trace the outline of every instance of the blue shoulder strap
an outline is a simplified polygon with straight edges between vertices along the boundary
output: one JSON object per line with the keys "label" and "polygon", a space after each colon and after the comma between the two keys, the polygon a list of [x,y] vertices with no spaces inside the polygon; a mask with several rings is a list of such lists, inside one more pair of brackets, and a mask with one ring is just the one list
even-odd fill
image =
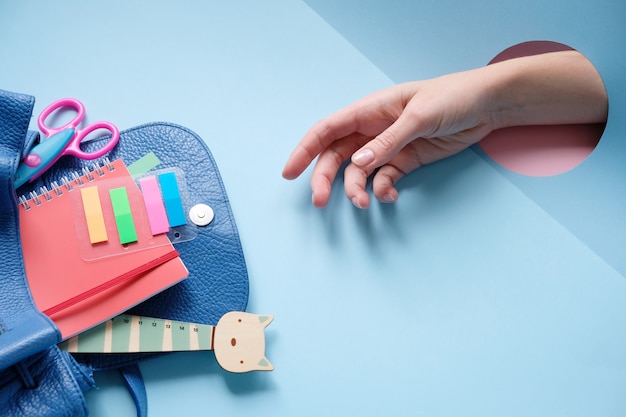
{"label": "blue shoulder strap", "polygon": [[120,368],[119,370],[123,377],[128,387],[137,409],[137,417],[147,417],[147,412],[148,406],[147,395],[142,375],[139,367],[137,364],[133,364]]}

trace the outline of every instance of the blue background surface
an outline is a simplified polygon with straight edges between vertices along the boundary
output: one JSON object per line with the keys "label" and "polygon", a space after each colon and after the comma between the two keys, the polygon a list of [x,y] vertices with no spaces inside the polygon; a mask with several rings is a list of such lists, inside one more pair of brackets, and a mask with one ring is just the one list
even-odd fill
{"label": "blue background surface", "polygon": [[[250,312],[275,314],[275,320],[267,329],[267,355],[277,369],[270,373],[231,375],[221,371],[210,352],[176,354],[142,363],[149,398],[150,416],[226,414],[288,416],[328,415],[495,416],[623,416],[626,412],[626,310],[624,190],[625,102],[624,3],[615,1],[525,2],[397,1],[285,1],[257,2],[171,1],[49,2],[30,0],[0,4],[0,87],[37,96],[36,114],[57,97],[73,96],[84,101],[90,118],[111,120],[123,129],[156,120],[179,123],[197,132],[208,144],[220,168],[240,232],[251,280]],[[610,97],[609,123],[598,148],[579,168],[561,176],[544,179],[527,178],[507,172],[471,150],[421,169],[400,182],[400,202],[391,206],[374,203],[368,211],[357,210],[344,198],[339,179],[328,208],[320,210],[310,206],[309,171],[292,183],[279,177],[283,164],[296,143],[313,122],[368,93],[400,81],[423,78],[480,66],[509,46],[537,38],[566,43],[587,55],[603,75]],[[134,416],[134,405],[117,373],[98,374],[99,389],[86,393],[92,416]]]}
{"label": "blue background surface", "polygon": [[[539,179],[516,174],[500,168],[501,173],[622,273],[626,274],[626,261],[622,248],[626,246],[626,235],[615,230],[626,230],[626,190],[622,156],[626,153],[626,143],[623,139],[626,123],[620,115],[623,108],[623,82],[625,61],[622,46],[626,40],[626,32],[619,17],[626,17],[626,3],[607,0],[596,2],[577,0],[566,2],[551,2],[535,1],[513,2],[483,1],[479,3],[446,1],[395,2],[391,7],[382,7],[379,1],[348,1],[310,0],[310,4],[392,79],[397,82],[429,77],[484,65],[501,51],[513,45],[531,40],[552,40],[569,45],[585,54],[600,71],[610,95],[610,118],[604,139],[593,154],[578,169],[556,176]],[[377,22],[394,22],[381,25]]]}

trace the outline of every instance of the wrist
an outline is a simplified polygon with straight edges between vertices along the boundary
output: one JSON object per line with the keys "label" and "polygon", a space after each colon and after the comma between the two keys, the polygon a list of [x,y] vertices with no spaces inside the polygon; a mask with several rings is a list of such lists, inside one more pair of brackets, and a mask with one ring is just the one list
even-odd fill
{"label": "wrist", "polygon": [[513,59],[490,65],[484,68],[485,76],[488,81],[488,106],[494,128],[500,128],[514,126],[583,123],[596,123],[606,121],[608,106],[606,91],[599,75],[593,66],[586,58],[576,51],[563,51]]}
{"label": "wrist", "polygon": [[494,130],[524,124],[523,119],[526,111],[529,104],[528,89],[524,87],[524,77],[528,75],[523,73],[527,68],[522,61],[511,60],[499,63],[491,64],[484,68],[484,76],[487,81],[487,106],[491,122]]}

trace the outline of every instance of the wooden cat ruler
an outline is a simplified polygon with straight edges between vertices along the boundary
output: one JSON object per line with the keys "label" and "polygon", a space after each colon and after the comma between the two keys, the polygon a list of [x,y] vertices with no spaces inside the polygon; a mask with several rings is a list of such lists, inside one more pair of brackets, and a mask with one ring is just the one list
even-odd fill
{"label": "wooden cat ruler", "polygon": [[213,350],[220,366],[227,371],[240,373],[255,370],[273,370],[273,366],[265,356],[265,337],[264,330],[274,318],[270,315],[259,315],[242,312],[230,312],[223,315],[216,326],[123,314],[59,344],[60,349],[73,353],[127,353]]}

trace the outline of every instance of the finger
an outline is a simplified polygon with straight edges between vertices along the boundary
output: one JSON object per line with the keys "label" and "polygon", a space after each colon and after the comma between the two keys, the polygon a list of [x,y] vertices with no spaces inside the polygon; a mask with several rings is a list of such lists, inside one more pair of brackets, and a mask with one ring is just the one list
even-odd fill
{"label": "finger", "polygon": [[404,148],[392,159],[378,170],[374,176],[373,181],[373,193],[380,202],[391,203],[397,201],[398,197],[398,192],[395,185],[401,178],[423,165],[423,159],[422,151],[425,145],[429,142],[423,139],[416,139]]}
{"label": "finger", "polygon": [[374,176],[373,181],[373,192],[377,199],[382,202],[389,203],[397,201],[398,197],[398,192],[394,185],[403,177],[424,165],[433,162],[446,156],[448,156],[447,141],[439,138],[418,138],[407,145],[393,158],[387,163],[380,167]]}
{"label": "finger", "polygon": [[294,150],[288,159],[283,169],[282,176],[287,179],[293,179],[299,176],[311,163],[320,153],[334,142],[355,132],[358,126],[358,112],[355,106],[353,105],[339,111],[326,118],[319,121],[309,129]]}
{"label": "finger", "polygon": [[419,138],[411,142],[404,148],[393,158],[381,167],[375,175],[373,181],[373,192],[377,199],[382,202],[393,202],[397,200],[398,194],[395,185],[401,178],[422,166],[445,158],[457,153],[466,148],[469,143],[474,143],[474,136],[473,129],[464,134],[452,135],[447,138]]}
{"label": "finger", "polygon": [[397,201],[398,197],[398,192],[395,185],[406,173],[394,165],[390,164],[386,164],[379,169],[373,179],[373,190],[374,194],[378,200],[384,203],[393,203]]}
{"label": "finger", "polygon": [[312,197],[313,203],[316,207],[325,207],[330,197],[331,188],[338,172],[345,161],[348,160],[350,155],[368,139],[359,134],[354,134],[332,144],[320,154],[313,170],[311,178]]}
{"label": "finger", "polygon": [[359,150],[352,156],[352,162],[363,169],[372,170],[383,165],[393,158],[397,153],[413,140],[419,136],[420,127],[414,115],[409,116],[405,110],[394,123]]}
{"label": "finger", "polygon": [[344,171],[344,187],[346,196],[357,208],[364,209],[369,207],[370,201],[369,195],[366,191],[367,180],[370,174],[370,173],[353,164],[349,164]]}
{"label": "finger", "polygon": [[290,180],[297,178],[310,164],[317,154],[310,154],[306,147],[299,144],[292,152],[283,168],[282,174],[283,178]]}
{"label": "finger", "polygon": [[310,184],[311,184],[312,194],[312,202],[314,206],[318,208],[322,208],[326,206],[330,198],[333,179],[332,181],[328,177],[321,175],[312,176]]}

